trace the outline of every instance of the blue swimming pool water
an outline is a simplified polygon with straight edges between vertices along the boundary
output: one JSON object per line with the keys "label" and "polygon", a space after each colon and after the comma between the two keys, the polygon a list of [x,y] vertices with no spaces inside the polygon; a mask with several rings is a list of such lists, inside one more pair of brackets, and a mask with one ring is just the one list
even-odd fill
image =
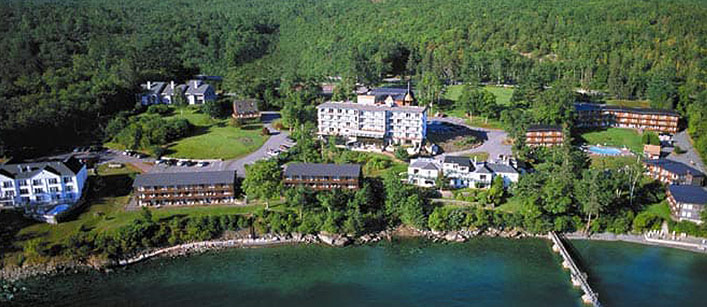
{"label": "blue swimming pool water", "polygon": [[57,215],[69,209],[70,206],[68,205],[62,204],[64,205],[58,205],[53,208],[48,212],[46,213],[49,215]]}
{"label": "blue swimming pool water", "polygon": [[588,148],[590,152],[597,154],[614,156],[615,155],[619,155],[621,154],[621,150],[617,148],[609,147],[603,147],[591,146]]}

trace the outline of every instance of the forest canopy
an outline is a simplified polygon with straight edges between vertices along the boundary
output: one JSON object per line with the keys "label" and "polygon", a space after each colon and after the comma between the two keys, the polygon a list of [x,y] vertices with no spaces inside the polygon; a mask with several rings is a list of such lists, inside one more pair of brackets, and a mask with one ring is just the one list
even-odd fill
{"label": "forest canopy", "polygon": [[[286,95],[274,92],[282,84],[337,76],[367,84],[377,84],[385,75],[401,75],[432,82],[481,82],[550,85],[559,79],[577,88],[602,91],[619,99],[650,99],[654,107],[675,109],[685,115],[695,110],[704,119],[704,94],[707,71],[706,49],[707,5],[700,0],[599,0],[595,1],[487,0],[463,1],[439,0],[270,0],[215,0],[193,1],[127,0],[116,2],[98,0],[36,1],[3,1],[0,5],[0,52],[4,57],[0,64],[0,156],[48,149],[104,138],[103,129],[118,111],[133,109],[140,84],[147,80],[185,80],[198,73],[225,76],[224,89],[245,96],[255,96],[278,108],[287,103],[267,102]],[[689,120],[692,136],[707,142],[705,120]]]}

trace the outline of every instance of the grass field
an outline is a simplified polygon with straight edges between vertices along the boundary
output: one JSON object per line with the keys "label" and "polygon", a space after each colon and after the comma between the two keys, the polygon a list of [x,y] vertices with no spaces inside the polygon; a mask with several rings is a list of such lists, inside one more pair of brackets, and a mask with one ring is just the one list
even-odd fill
{"label": "grass field", "polygon": [[590,168],[599,169],[617,169],[622,168],[627,165],[635,162],[638,157],[630,156],[621,156],[617,157],[607,156],[590,156]]}
{"label": "grass field", "polygon": [[632,129],[616,128],[609,128],[609,129],[598,131],[593,131],[582,133],[579,137],[580,140],[586,142],[587,144],[594,145],[598,144],[617,147],[621,148],[621,147],[626,146],[632,151],[639,154],[643,152],[643,145],[641,135],[636,131]]}
{"label": "grass field", "polygon": [[178,110],[170,118],[186,118],[192,125],[196,126],[196,131],[195,135],[181,139],[168,146],[168,155],[172,157],[198,159],[231,159],[243,156],[254,151],[263,145],[268,136],[261,136],[262,124],[247,124],[240,128],[236,128],[229,125],[229,119],[224,119],[216,120],[212,119],[207,115],[192,109],[186,109],[182,111]]}
{"label": "grass field", "polygon": [[522,203],[520,199],[516,197],[512,197],[512,198],[507,199],[507,201],[503,204],[497,207],[497,210],[503,211],[511,213],[519,213],[522,209]]}
{"label": "grass field", "polygon": [[651,103],[647,100],[627,100],[613,99],[609,99],[605,102],[609,105],[613,105],[625,107],[644,108],[649,108]]}
{"label": "grass field", "polygon": [[[482,88],[490,92],[496,96],[496,102],[500,105],[506,106],[510,104],[510,99],[513,92],[513,88],[510,88],[494,86],[487,85]],[[447,86],[444,94],[444,98],[450,100],[455,101],[459,98],[463,85],[451,85]]]}
{"label": "grass field", "polygon": [[663,202],[655,204],[648,206],[644,211],[649,212],[666,220],[670,220],[671,218],[670,213],[670,209],[667,202],[663,200]]}

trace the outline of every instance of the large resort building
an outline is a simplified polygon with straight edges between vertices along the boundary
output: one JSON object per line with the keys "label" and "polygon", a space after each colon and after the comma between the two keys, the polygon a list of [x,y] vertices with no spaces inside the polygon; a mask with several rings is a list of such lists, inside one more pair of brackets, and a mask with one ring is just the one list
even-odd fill
{"label": "large resort building", "polygon": [[504,187],[508,187],[513,183],[519,181],[520,171],[513,165],[513,161],[508,159],[495,162],[479,162],[470,160],[468,157],[452,156],[445,156],[443,161],[439,161],[431,158],[420,158],[411,160],[411,163],[408,168],[408,183],[423,187],[435,187],[438,179],[448,180],[447,184],[453,188],[485,188],[489,186],[494,178],[498,176],[502,176],[504,183]]}
{"label": "large resort building", "polygon": [[646,174],[665,184],[684,185],[693,185],[700,186],[704,185],[704,179],[705,175],[700,171],[680,162],[666,159],[655,159],[653,160],[645,160],[644,164],[647,170]]}
{"label": "large resort building", "polygon": [[561,126],[553,125],[532,125],[526,129],[525,140],[526,145],[533,147],[536,146],[543,146],[547,147],[551,146],[562,145],[564,141],[564,135]]}
{"label": "large resort building", "polygon": [[80,199],[87,179],[87,167],[74,158],[71,157],[63,160],[25,163],[5,164],[0,165],[0,207],[16,207],[26,205],[45,205],[74,204]]}
{"label": "large resort building", "polygon": [[577,127],[584,128],[604,128],[608,127],[629,128],[644,130],[648,130],[672,134],[677,133],[679,116],[676,112],[669,110],[638,108],[632,108],[600,104],[584,103],[576,103],[575,108],[577,117],[575,122]]}
{"label": "large resort building", "polygon": [[[327,102],[318,106],[318,135],[323,136],[338,136],[347,138],[349,142],[355,142],[368,145],[374,145],[382,150],[391,145],[399,145],[410,146],[417,150],[421,148],[427,136],[427,109],[423,107],[404,105],[400,105],[392,95],[362,95],[365,97],[359,99],[359,103],[349,102]],[[380,97],[386,97],[380,101]]]}
{"label": "large resort building", "polygon": [[680,221],[691,221],[699,224],[702,223],[701,214],[707,204],[707,191],[704,187],[692,185],[670,185],[667,190],[667,197],[670,207],[672,217]]}
{"label": "large resort building", "polygon": [[358,190],[360,187],[360,183],[362,175],[361,170],[361,166],[357,164],[328,164],[306,163],[293,163],[286,166],[283,174],[284,178],[283,182],[286,187],[290,187],[303,186],[315,190],[328,190],[339,189]]}
{"label": "large resort building", "polygon": [[221,204],[231,203],[235,201],[235,185],[236,175],[235,171],[209,171],[205,172],[150,173],[137,176],[133,184],[135,198],[139,206],[185,205],[198,205]]}

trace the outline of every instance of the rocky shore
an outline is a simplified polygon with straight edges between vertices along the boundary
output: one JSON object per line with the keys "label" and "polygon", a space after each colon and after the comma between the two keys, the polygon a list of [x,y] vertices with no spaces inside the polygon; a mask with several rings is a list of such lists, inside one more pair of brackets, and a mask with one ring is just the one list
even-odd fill
{"label": "rocky shore", "polygon": [[254,238],[243,236],[228,239],[189,243],[165,248],[155,249],[143,252],[118,261],[91,259],[85,262],[67,260],[63,261],[54,260],[44,264],[18,267],[7,267],[0,270],[0,281],[13,282],[28,278],[45,275],[68,274],[94,270],[109,272],[114,268],[128,265],[156,257],[175,257],[215,250],[230,248],[245,248],[262,247],[289,244],[322,244],[335,247],[342,247],[350,245],[363,245],[378,242],[383,240],[391,241],[397,238],[416,237],[425,238],[434,242],[464,242],[475,237],[483,236],[509,238],[517,238],[534,237],[536,236],[516,229],[504,230],[489,228],[485,229],[454,231],[440,231],[420,230],[402,226],[397,228],[366,234],[356,237],[330,233],[308,234],[295,233],[285,234],[267,234]]}

